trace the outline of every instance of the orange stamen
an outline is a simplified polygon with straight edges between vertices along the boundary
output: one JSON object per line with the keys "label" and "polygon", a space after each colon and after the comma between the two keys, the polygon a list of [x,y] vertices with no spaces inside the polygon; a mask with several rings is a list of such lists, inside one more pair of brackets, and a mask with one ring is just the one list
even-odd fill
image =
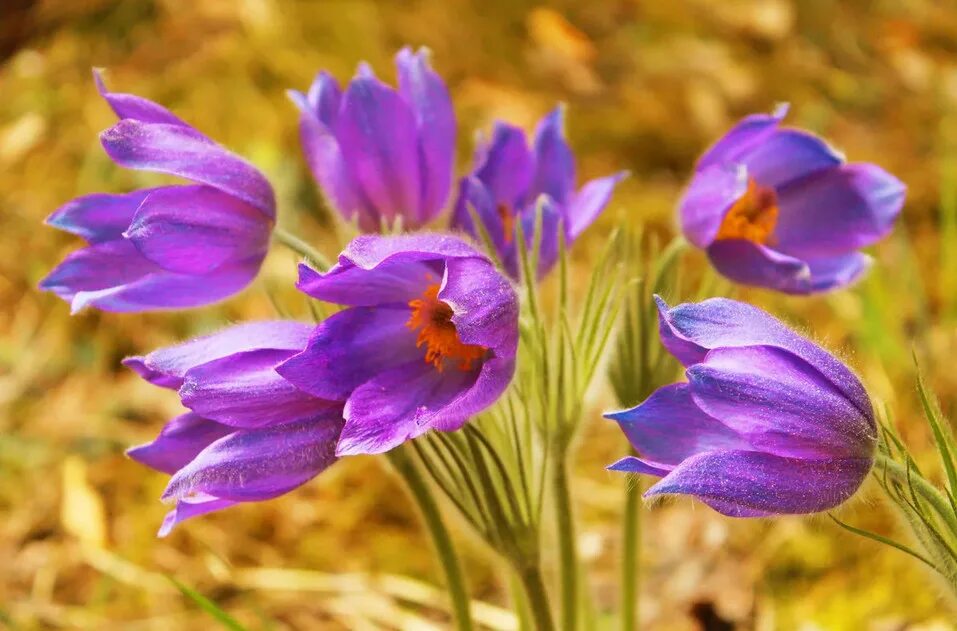
{"label": "orange stamen", "polygon": [[500,203],[497,208],[498,213],[502,221],[505,243],[510,245],[513,240],[515,225],[515,217],[508,205],[504,203]]}
{"label": "orange stamen", "polygon": [[728,211],[721,223],[716,239],[743,239],[760,244],[769,243],[778,218],[778,210],[776,194],[773,189],[758,185],[753,179],[749,179],[747,191]]}
{"label": "orange stamen", "polygon": [[459,360],[458,368],[463,371],[471,370],[472,362],[482,358],[487,350],[484,346],[463,344],[451,320],[453,312],[450,306],[438,298],[439,284],[430,284],[420,298],[410,301],[411,315],[405,326],[414,331],[420,329],[416,343],[417,347],[426,346],[425,362],[431,364],[441,373],[444,368],[443,360],[447,358]]}

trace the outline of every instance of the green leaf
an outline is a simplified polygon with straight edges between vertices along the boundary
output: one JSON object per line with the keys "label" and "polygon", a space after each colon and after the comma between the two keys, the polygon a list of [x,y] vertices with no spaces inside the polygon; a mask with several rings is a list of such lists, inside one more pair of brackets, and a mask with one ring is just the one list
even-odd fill
{"label": "green leaf", "polygon": [[225,628],[231,631],[247,631],[236,619],[220,608],[212,601],[190,587],[182,583],[172,576],[167,576],[168,580],[185,596],[191,600],[218,622]]}

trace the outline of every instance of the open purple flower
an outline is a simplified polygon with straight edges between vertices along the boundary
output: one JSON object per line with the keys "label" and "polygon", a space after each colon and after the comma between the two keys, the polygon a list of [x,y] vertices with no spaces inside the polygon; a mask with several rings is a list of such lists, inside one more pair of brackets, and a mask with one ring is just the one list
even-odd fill
{"label": "open purple flower", "polygon": [[857,250],[874,243],[890,232],[903,204],[906,188],[900,181],[874,164],[849,164],[820,138],[802,130],[778,127],[788,108],[782,105],[772,115],[751,115],[742,120],[699,159],[691,182],[680,203],[680,223],[687,240],[705,250],[716,269],[735,282],[796,294],[821,292],[851,284],[867,270],[871,259]]}
{"label": "open purple flower", "polygon": [[177,504],[167,516],[159,533],[162,537],[183,520],[240,503],[270,499],[291,491],[325,470],[336,460],[335,447],[343,424],[341,403],[322,400],[299,390],[276,373],[275,367],[304,348],[315,326],[291,321],[245,323],[186,343],[156,351],[144,357],[129,357],[124,363],[154,385],[178,390],[182,401],[190,411],[170,421],[153,442],[128,450],[130,458],[172,476],[162,499]]}
{"label": "open purple flower", "polygon": [[473,222],[472,211],[479,217],[508,273],[518,279],[520,262],[516,241],[516,224],[521,221],[527,247],[531,247],[537,211],[542,213],[541,247],[538,274],[543,277],[558,260],[559,230],[563,231],[566,244],[570,245],[598,216],[608,203],[617,183],[625,176],[623,172],[589,181],[576,192],[575,160],[563,134],[563,108],[558,107],[542,119],[537,128],[533,148],[529,148],[524,130],[502,122],[496,123],[490,142],[479,147],[476,153],[472,174],[461,180],[452,222],[453,227],[478,238],[479,233]]}
{"label": "open purple flower", "polygon": [[107,154],[120,166],[177,175],[192,180],[195,184],[156,187],[123,194],[91,194],[74,199],[52,214],[46,223],[85,238],[90,245],[72,253],[41,282],[40,287],[70,302],[74,313],[89,305],[106,311],[127,312],[193,307],[215,302],[242,290],[256,275],[266,253],[275,217],[274,192],[265,177],[252,165],[217,144],[156,103],[133,95],[108,92],[98,74],[94,74],[98,89],[121,121],[100,136]]}
{"label": "open purple flower", "polygon": [[455,119],[449,94],[444,82],[429,66],[427,50],[421,49],[416,53],[406,46],[397,55],[398,91],[377,79],[367,64],[360,64],[357,75],[343,93],[335,79],[326,72],[319,72],[307,94],[290,90],[289,95],[301,111],[300,133],[303,150],[311,171],[330,203],[348,220],[356,219],[360,228],[367,232],[379,232],[381,225],[391,226],[398,216],[407,228],[417,228],[434,218],[445,207],[451,185],[455,143]]}
{"label": "open purple flower", "polygon": [[852,497],[872,467],[877,433],[871,402],[857,377],[838,359],[759,309],[740,302],[717,298],[670,308],[658,297],[661,342],[686,368],[687,382],[662,387],[636,408],[605,415],[617,421],[641,457],[627,457],[612,465],[610,469],[663,477],[645,495],[680,494],[693,495],[724,515],[743,517],[812,513],[830,509]]}
{"label": "open purple flower", "polygon": [[487,259],[457,237],[437,234],[419,234],[388,237],[364,235],[351,242],[328,273],[322,274],[301,264],[298,288],[311,297],[349,307],[320,322],[304,351],[283,363],[277,371],[300,389],[322,399],[345,401],[345,424],[336,451],[338,455],[384,452],[431,429],[454,431],[495,401],[506,388],[514,372],[517,343],[518,307],[514,289]]}

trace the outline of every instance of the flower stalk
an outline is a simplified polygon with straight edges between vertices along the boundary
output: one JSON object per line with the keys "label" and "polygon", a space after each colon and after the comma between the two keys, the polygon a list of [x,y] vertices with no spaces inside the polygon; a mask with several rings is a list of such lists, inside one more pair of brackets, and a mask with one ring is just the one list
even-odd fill
{"label": "flower stalk", "polygon": [[462,569],[449,532],[443,520],[436,500],[424,478],[405,447],[401,446],[387,453],[388,460],[402,478],[419,509],[423,521],[428,531],[444,574],[451,604],[457,631],[472,631],[473,627],[470,612],[470,602]]}

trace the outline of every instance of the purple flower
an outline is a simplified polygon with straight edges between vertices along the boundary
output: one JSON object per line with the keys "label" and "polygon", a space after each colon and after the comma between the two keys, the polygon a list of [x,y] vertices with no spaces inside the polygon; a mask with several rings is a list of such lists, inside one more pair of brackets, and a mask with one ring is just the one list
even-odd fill
{"label": "purple flower", "polygon": [[542,214],[542,234],[538,274],[543,277],[558,259],[559,230],[563,231],[565,242],[569,245],[594,221],[606,206],[616,185],[627,174],[623,172],[590,181],[576,192],[575,160],[563,133],[563,108],[558,107],[542,119],[536,131],[533,149],[529,149],[525,133],[519,128],[500,122],[496,123],[490,142],[479,147],[476,154],[472,174],[461,180],[452,222],[453,228],[462,230],[477,239],[479,233],[473,222],[472,211],[480,218],[501,260],[512,277],[519,278],[520,259],[516,246],[516,224],[521,222],[528,248],[532,243],[537,207]]}
{"label": "purple flower", "polygon": [[277,374],[275,367],[304,348],[315,326],[288,321],[246,323],[186,343],[156,351],[144,357],[129,357],[124,363],[154,385],[178,390],[182,401],[190,411],[170,421],[153,442],[128,450],[130,458],[172,476],[162,499],[177,504],[164,521],[159,534],[164,536],[183,520],[240,503],[265,500],[287,493],[321,473],[336,460],[335,445],[342,427],[342,404],[323,400],[302,392]]}
{"label": "purple flower", "polygon": [[305,349],[279,366],[278,372],[301,390],[324,399],[345,401],[345,424],[336,450],[337,456],[384,452],[431,429],[453,431],[493,403],[506,388],[514,372],[517,342],[518,308],[516,294],[507,279],[483,256],[457,237],[435,234],[392,236],[360,236],[351,242],[332,269],[323,275],[301,264],[298,288],[313,298],[348,306],[319,324]]}
{"label": "purple flower", "polygon": [[821,292],[851,284],[867,270],[871,259],[857,250],[874,243],[890,232],[906,197],[904,184],[874,164],[849,164],[820,138],[801,130],[778,127],[788,108],[782,105],[771,115],[749,115],[700,157],[691,182],[680,203],[680,223],[688,241],[705,250],[716,269],[735,282],[796,294]]}
{"label": "purple flower", "polygon": [[325,72],[319,72],[307,94],[290,90],[290,96],[300,110],[300,135],[304,153],[312,173],[329,201],[348,220],[356,219],[363,232],[379,232],[383,223],[388,227],[401,215],[404,227],[417,228],[434,218],[445,206],[450,191],[455,145],[455,119],[448,91],[443,81],[429,66],[427,50],[421,49],[416,53],[406,46],[397,54],[398,90],[393,89],[375,77],[370,67],[363,63],[343,94],[334,78]]}
{"label": "purple flower", "polygon": [[85,238],[90,245],[72,253],[39,284],[71,303],[74,313],[88,306],[115,312],[134,312],[160,309],[194,307],[215,302],[242,290],[256,275],[266,253],[275,217],[274,192],[265,177],[252,165],[217,144],[156,103],[133,95],[108,92],[98,74],[94,74],[99,91],[121,120],[101,135],[102,144],[112,160],[121,166],[176,175],[192,180],[195,184],[156,187],[123,194],[91,194],[74,199],[52,214],[46,223]]}
{"label": "purple flower", "polygon": [[627,457],[609,467],[613,470],[662,476],[646,495],[691,494],[726,516],[745,517],[809,513],[831,509],[853,496],[872,466],[876,441],[876,426],[870,400],[859,380],[842,362],[758,308],[739,302],[718,298],[670,308],[658,297],[661,343],[685,366],[688,382],[664,386],[635,408],[606,415],[617,421],[641,457]]}

